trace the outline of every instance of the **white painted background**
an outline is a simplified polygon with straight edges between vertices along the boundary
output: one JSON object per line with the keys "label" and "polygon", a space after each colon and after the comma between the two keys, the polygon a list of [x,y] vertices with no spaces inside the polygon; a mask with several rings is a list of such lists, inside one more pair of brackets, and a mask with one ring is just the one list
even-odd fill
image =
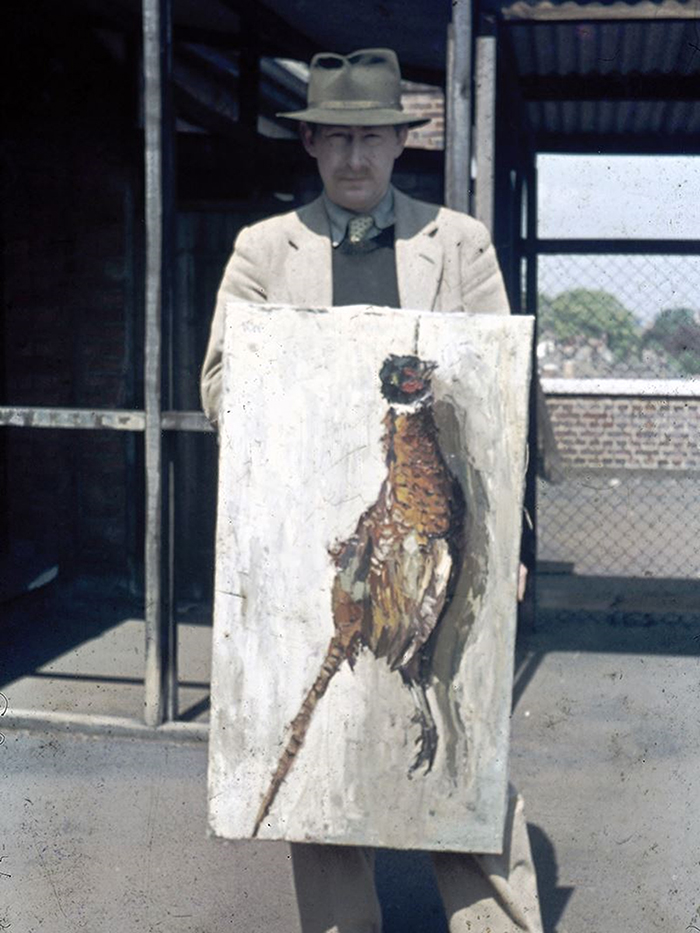
{"label": "white painted background", "polygon": [[478,576],[468,557],[455,599],[441,624],[434,665],[440,677],[428,693],[440,736],[433,772],[407,778],[419,729],[411,720],[415,708],[399,674],[364,650],[353,673],[345,663],[317,708],[304,745],[258,835],[263,838],[470,851],[499,851],[504,814],[510,703],[531,334],[531,319],[353,307],[319,311],[234,303],[228,312],[221,435],[209,789],[212,832],[227,838],[247,838],[287,736],[287,727],[317,674],[333,630],[330,594],[335,568],[327,548],[352,534],[363,511],[376,500],[385,472],[381,439],[386,408],[377,374],[386,355],[413,353],[439,363],[433,382],[441,446],[468,495],[479,492],[480,563],[489,567],[477,593],[469,579]]}

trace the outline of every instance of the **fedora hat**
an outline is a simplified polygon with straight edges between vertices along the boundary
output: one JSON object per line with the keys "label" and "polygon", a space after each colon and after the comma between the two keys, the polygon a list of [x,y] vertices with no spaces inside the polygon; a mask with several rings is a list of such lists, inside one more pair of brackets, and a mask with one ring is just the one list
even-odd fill
{"label": "fedora hat", "polygon": [[314,56],[310,64],[306,110],[277,114],[277,116],[312,123],[353,126],[405,125],[412,127],[425,125],[430,119],[410,119],[401,106],[401,77],[398,59],[394,50],[378,48],[358,50],[346,56],[333,53],[320,53]]}

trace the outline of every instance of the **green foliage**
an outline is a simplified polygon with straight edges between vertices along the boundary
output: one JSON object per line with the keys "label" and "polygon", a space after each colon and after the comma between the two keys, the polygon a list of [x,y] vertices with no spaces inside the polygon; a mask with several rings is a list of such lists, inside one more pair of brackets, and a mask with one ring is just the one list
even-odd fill
{"label": "green foliage", "polygon": [[700,328],[694,312],[690,309],[681,307],[662,310],[643,337],[643,346],[665,353],[677,367],[680,373],[691,375],[700,374]]}
{"label": "green foliage", "polygon": [[538,319],[541,333],[549,333],[558,343],[573,346],[598,342],[609,349],[619,360],[625,359],[640,348],[640,328],[632,313],[614,296],[604,291],[578,288],[561,293],[552,299],[545,295],[539,295]]}

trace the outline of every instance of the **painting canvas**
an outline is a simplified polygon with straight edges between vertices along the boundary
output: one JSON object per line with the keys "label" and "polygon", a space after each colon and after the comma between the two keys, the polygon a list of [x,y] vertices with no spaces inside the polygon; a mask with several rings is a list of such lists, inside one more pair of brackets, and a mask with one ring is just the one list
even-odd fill
{"label": "painting canvas", "polygon": [[236,303],[228,307],[221,421],[208,816],[212,832],[226,838],[257,838],[457,851],[500,852],[506,800],[509,724],[532,335],[531,318],[355,307],[316,309]]}

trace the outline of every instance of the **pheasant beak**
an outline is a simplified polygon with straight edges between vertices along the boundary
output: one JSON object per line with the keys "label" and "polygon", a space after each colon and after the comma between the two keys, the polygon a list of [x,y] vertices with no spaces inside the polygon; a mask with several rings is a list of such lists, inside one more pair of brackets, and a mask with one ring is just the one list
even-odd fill
{"label": "pheasant beak", "polygon": [[401,388],[405,393],[412,394],[416,394],[423,391],[427,388],[431,374],[437,368],[437,364],[432,362],[425,362],[421,361],[420,365],[414,369],[410,367],[404,367],[402,371]]}
{"label": "pheasant beak", "polygon": [[409,394],[413,394],[422,390],[425,386],[422,369],[406,366],[401,370],[400,387],[402,391]]}
{"label": "pheasant beak", "polygon": [[401,385],[402,391],[408,394],[414,394],[424,389],[426,384],[424,380],[420,378],[416,378],[412,379],[410,378],[404,380]]}

